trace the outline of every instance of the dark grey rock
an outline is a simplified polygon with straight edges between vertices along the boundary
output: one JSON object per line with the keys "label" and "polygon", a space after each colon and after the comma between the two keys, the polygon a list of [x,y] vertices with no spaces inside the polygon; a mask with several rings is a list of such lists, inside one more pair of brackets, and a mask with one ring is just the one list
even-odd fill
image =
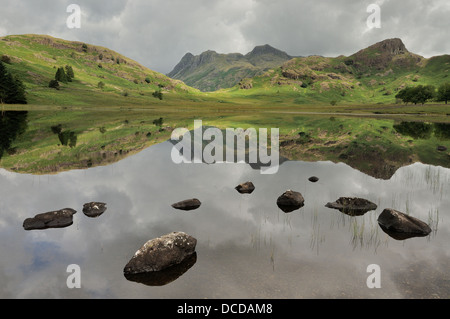
{"label": "dark grey rock", "polygon": [[277,199],[277,204],[280,209],[286,213],[290,213],[291,212],[299,209],[304,206],[304,201],[305,201],[301,193],[290,190],[288,190]]}
{"label": "dark grey rock", "polygon": [[379,215],[378,222],[381,228],[392,237],[396,239],[401,240],[413,237],[423,237],[429,235],[432,231],[428,224],[420,220],[393,209],[386,209]]}
{"label": "dark grey rock", "polygon": [[174,204],[171,206],[174,208],[180,210],[188,211],[197,209],[201,206],[201,202],[197,199],[194,198],[194,199],[185,200]]}
{"label": "dark grey rock", "polygon": [[363,215],[369,211],[375,210],[377,209],[377,205],[365,199],[359,198],[342,197],[334,202],[326,203],[326,207],[339,210],[341,212],[351,216],[359,216]]}
{"label": "dark grey rock", "polygon": [[106,210],[107,208],[105,203],[97,202],[90,202],[92,203],[87,203],[83,205],[83,213],[87,216],[93,218],[98,217],[103,214]]}
{"label": "dark grey rock", "polygon": [[181,263],[188,257],[195,253],[197,241],[196,239],[182,232],[174,232],[163,236],[150,240],[141,247],[127,264],[124,269],[124,274],[127,275],[161,271],[170,267]]}
{"label": "dark grey rock", "polygon": [[176,280],[194,266],[197,260],[197,253],[195,252],[189,256],[180,263],[169,267],[163,270],[155,272],[150,272],[134,274],[125,274],[125,278],[130,281],[140,283],[147,286],[164,286]]}
{"label": "dark grey rock", "polygon": [[310,176],[309,181],[315,183],[319,181],[319,178],[315,176],[311,177]]}
{"label": "dark grey rock", "polygon": [[443,146],[439,146],[438,145],[437,150],[441,152],[447,151],[447,147]]}
{"label": "dark grey rock", "polygon": [[241,184],[234,188],[240,193],[243,194],[252,194],[255,189],[255,187],[253,183],[251,182],[247,182],[242,184]]}
{"label": "dark grey rock", "polygon": [[23,228],[26,230],[40,230],[52,228],[62,228],[67,227],[73,224],[73,215],[77,212],[73,209],[69,208],[67,208],[56,211],[49,212],[36,215],[35,217],[26,219],[23,223]]}

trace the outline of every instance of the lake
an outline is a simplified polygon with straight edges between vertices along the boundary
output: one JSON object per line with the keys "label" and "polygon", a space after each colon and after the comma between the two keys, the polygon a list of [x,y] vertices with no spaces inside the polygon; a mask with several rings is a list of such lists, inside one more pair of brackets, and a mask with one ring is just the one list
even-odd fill
{"label": "lake", "polygon": [[[266,175],[246,164],[174,164],[169,156],[174,145],[165,141],[110,165],[46,175],[20,174],[0,169],[0,283],[0,298],[272,298],[448,298],[450,294],[450,211],[450,169],[418,163],[399,168],[389,180],[376,179],[343,163],[288,161],[282,163],[277,174]],[[123,268],[134,254],[146,241],[174,231],[182,231],[197,239],[196,257],[163,283],[135,282],[124,277]],[[430,225],[432,232],[429,236],[397,240],[384,233],[376,219],[385,208],[393,208],[422,220]],[[25,231],[22,226],[24,220],[37,214],[63,208],[75,208],[74,223],[67,228]],[[350,216],[324,206],[344,196],[366,198],[379,207],[361,216]],[[288,189],[300,192],[305,199],[304,207],[286,214],[276,206],[276,199]],[[83,204],[94,201],[107,203],[107,212],[96,218],[89,218],[82,213]],[[81,272],[81,289],[69,289],[67,266],[79,264]],[[199,209],[187,212],[175,210],[171,204],[196,197],[203,203]],[[372,273],[367,269],[371,265],[379,265],[381,288],[370,289],[366,283]],[[251,194],[242,195],[234,189],[237,185],[251,180],[257,189]],[[307,180],[316,175],[320,180],[314,184]]]}

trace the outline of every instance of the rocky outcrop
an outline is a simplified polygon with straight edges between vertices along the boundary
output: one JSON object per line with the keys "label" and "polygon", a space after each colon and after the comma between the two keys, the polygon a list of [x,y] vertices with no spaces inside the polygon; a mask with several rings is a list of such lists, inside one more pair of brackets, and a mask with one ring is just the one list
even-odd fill
{"label": "rocky outcrop", "polygon": [[253,183],[251,182],[246,182],[241,184],[234,188],[240,193],[243,194],[252,194],[255,189],[255,187]]}
{"label": "rocky outcrop", "polygon": [[99,217],[101,215],[105,212],[107,208],[105,203],[97,202],[90,202],[92,203],[87,203],[83,205],[83,213],[87,216],[93,218]]}
{"label": "rocky outcrop", "polygon": [[288,190],[277,199],[277,204],[280,209],[286,213],[290,213],[291,212],[299,209],[304,206],[304,201],[305,201],[301,193],[290,190]]}
{"label": "rocky outcrop", "polygon": [[36,215],[35,217],[26,219],[23,223],[23,228],[26,230],[40,230],[52,228],[62,228],[67,227],[73,224],[73,215],[77,212],[73,209],[69,208],[67,208],[56,211],[49,212]]}
{"label": "rocky outcrop", "polygon": [[158,272],[183,262],[188,257],[195,253],[197,241],[196,239],[183,232],[174,232],[163,236],[150,240],[141,247],[134,255],[124,268],[124,275],[128,275],[152,272]]}
{"label": "rocky outcrop", "polygon": [[201,205],[201,201],[195,198],[194,199],[190,199],[186,200],[173,204],[172,205],[173,208],[180,210],[188,211],[198,209]]}
{"label": "rocky outcrop", "polygon": [[407,67],[413,67],[423,60],[423,57],[410,53],[406,48],[401,39],[397,38],[387,39],[370,46],[368,48],[361,50],[350,57],[349,60],[357,69],[362,69],[373,68],[382,71],[392,68],[391,64],[396,66]]}
{"label": "rocky outcrop", "polygon": [[342,197],[334,202],[330,202],[326,204],[326,207],[339,210],[341,212],[351,216],[359,216],[363,215],[369,211],[375,210],[377,209],[377,205],[365,199],[359,198]]}
{"label": "rocky outcrop", "polygon": [[400,240],[407,239],[413,237],[423,237],[429,235],[432,231],[428,224],[418,219],[393,209],[386,209],[379,215],[378,222],[380,226],[387,234],[396,239]]}

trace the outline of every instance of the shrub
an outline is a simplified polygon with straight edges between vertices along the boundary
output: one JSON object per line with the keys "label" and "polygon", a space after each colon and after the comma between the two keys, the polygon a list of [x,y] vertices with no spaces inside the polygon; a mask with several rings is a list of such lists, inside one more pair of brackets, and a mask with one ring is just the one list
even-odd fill
{"label": "shrub", "polygon": [[60,88],[59,82],[58,81],[53,79],[53,81],[52,79],[49,83],[49,88],[53,88],[57,90],[61,89]]}

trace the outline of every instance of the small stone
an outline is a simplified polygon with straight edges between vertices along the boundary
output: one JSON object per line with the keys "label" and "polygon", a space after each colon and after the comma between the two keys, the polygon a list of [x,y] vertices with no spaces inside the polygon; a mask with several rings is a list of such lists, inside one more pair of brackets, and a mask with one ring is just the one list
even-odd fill
{"label": "small stone", "polygon": [[396,239],[406,239],[412,237],[423,237],[429,235],[432,231],[428,224],[416,218],[395,210],[393,209],[386,209],[379,215],[378,222],[381,228],[392,237]]}
{"label": "small stone", "polygon": [[253,183],[251,182],[247,182],[239,185],[235,188],[239,193],[244,194],[252,194],[255,189],[255,187]]}
{"label": "small stone", "polygon": [[49,212],[36,215],[35,217],[26,219],[23,223],[23,228],[28,231],[29,230],[41,230],[51,228],[62,228],[67,227],[73,224],[73,215],[77,212],[73,209],[69,208],[67,208],[56,211]]}
{"label": "small stone", "polygon": [[288,190],[282,195],[277,199],[277,204],[280,209],[286,213],[290,213],[291,212],[299,209],[304,206],[304,199],[301,193],[290,190]]}
{"label": "small stone", "polygon": [[87,216],[93,218],[98,217],[103,214],[106,210],[107,208],[105,203],[97,202],[90,202],[92,203],[87,203],[83,205],[83,213]]}
{"label": "small stone", "polygon": [[315,176],[311,177],[309,179],[310,182],[315,183],[319,181],[319,178]]}
{"label": "small stone", "polygon": [[172,205],[173,208],[180,210],[188,211],[197,209],[201,206],[201,202],[197,199],[193,198],[195,199],[190,199],[179,202]]}

